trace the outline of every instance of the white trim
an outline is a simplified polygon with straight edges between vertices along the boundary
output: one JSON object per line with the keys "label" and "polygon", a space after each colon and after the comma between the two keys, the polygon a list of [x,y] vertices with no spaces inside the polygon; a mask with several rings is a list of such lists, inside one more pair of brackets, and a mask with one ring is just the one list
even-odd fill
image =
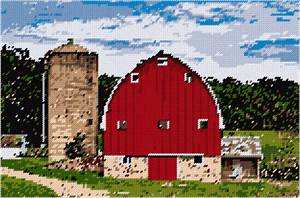
{"label": "white trim", "polygon": [[204,154],[202,153],[149,153],[148,156],[204,156]]}
{"label": "white trim", "polygon": [[185,72],[184,75],[184,81],[188,83],[191,83],[192,81],[192,76],[190,76],[188,77],[189,72]]}
{"label": "white trim", "polygon": [[202,81],[207,87],[209,91],[209,92],[213,98],[214,102],[214,104],[215,104],[217,108],[217,112],[219,115],[219,129],[224,129],[225,127],[223,123],[223,117],[222,117],[220,108],[216,97],[209,84],[204,81],[201,79]]}
{"label": "white trim", "polygon": [[[117,130],[126,130],[127,128],[127,121],[125,120],[120,121],[122,120],[118,120],[117,123]],[[125,121],[126,127],[126,129],[121,128],[121,122],[123,125]]]}
{"label": "white trim", "polygon": [[120,120],[118,120],[117,123],[117,129],[120,129]]}
{"label": "white trim", "polygon": [[42,144],[46,144],[45,140],[46,141],[45,133],[46,135],[45,130],[46,132],[45,125],[46,124],[45,121],[46,123],[45,116],[46,118],[45,109],[45,84],[46,76],[46,72],[43,72],[42,75]]}
{"label": "white trim", "polygon": [[[121,158],[121,164],[128,166],[131,165],[131,157],[129,156],[125,156]],[[127,158],[128,161],[125,163],[123,162],[124,158]]]}
{"label": "white trim", "polygon": [[118,157],[125,157],[127,155],[104,155],[104,157],[109,157],[113,158]]}
{"label": "white trim", "polygon": [[167,129],[170,129],[170,120],[168,120],[167,123]]}
{"label": "white trim", "polygon": [[168,57],[158,57],[157,60],[162,60],[163,61],[168,60]]}
{"label": "white trim", "polygon": [[200,123],[203,121],[207,121],[208,123],[208,119],[205,119],[199,118],[197,122],[197,129],[203,129],[200,127]]}
{"label": "white trim", "polygon": [[126,75],[125,76],[119,79],[117,83],[114,87],[113,90],[110,95],[104,107],[104,113],[102,118],[102,122],[100,124],[100,128],[104,129],[105,132],[106,130],[106,114],[108,110],[108,106],[112,99],[112,97],[115,93],[117,89],[123,80],[125,79]]}
{"label": "white trim", "polygon": [[158,66],[167,66],[168,64],[168,57],[159,57],[158,56],[157,61],[165,61],[162,63],[157,63]]}
{"label": "white trim", "polygon": [[161,124],[159,123],[162,122],[167,122],[167,128],[160,128],[158,129],[165,130],[163,129],[168,130],[170,129],[170,120],[159,120],[158,122],[159,124],[159,128]]}
{"label": "white trim", "polygon": [[[139,73],[131,73],[131,83],[139,83]],[[137,80],[133,80],[133,76],[136,75],[138,76],[138,79]]]}

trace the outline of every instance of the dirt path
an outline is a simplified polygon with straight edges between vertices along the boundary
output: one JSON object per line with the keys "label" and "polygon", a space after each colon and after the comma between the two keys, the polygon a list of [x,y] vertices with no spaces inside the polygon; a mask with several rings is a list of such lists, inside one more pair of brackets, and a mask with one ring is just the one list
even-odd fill
{"label": "dirt path", "polygon": [[18,178],[23,179],[29,180],[47,187],[52,189],[57,193],[59,197],[109,197],[109,192],[106,190],[92,190],[88,188],[86,188],[82,185],[72,182],[64,181],[56,179],[44,177],[36,175],[31,175],[27,173],[21,172],[23,171],[18,171],[4,167],[0,167],[1,173],[1,175],[5,175]]}

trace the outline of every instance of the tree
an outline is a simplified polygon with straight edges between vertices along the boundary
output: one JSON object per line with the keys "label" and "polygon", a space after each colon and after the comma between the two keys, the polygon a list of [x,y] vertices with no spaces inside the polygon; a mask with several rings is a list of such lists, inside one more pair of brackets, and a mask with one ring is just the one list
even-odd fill
{"label": "tree", "polygon": [[77,133],[77,135],[72,139],[74,140],[66,144],[65,148],[64,148],[66,155],[69,159],[75,159],[77,157],[83,158],[87,156],[87,154],[84,149],[84,145],[86,145],[82,142],[85,140],[85,134]]}
{"label": "tree", "polygon": [[109,97],[117,83],[120,78],[121,77],[115,77],[114,75],[110,76],[106,75],[108,74],[102,74],[104,75],[100,75],[98,79],[99,85],[99,92],[98,90],[99,98],[99,122],[100,124],[102,120],[102,116],[104,115],[104,108],[109,98]]}
{"label": "tree", "polygon": [[41,108],[42,88],[42,75],[43,67],[40,67],[34,60],[29,57],[29,50],[11,47],[4,45],[1,51],[1,88],[2,92],[1,99],[1,123],[2,121],[1,129],[2,133],[11,134],[28,134],[26,140],[30,144],[34,146],[39,146],[41,142],[42,122]]}
{"label": "tree", "polygon": [[220,107],[224,121],[225,129],[234,130],[232,129],[251,130],[278,130],[299,131],[299,85],[295,82],[288,80],[283,80],[279,77],[272,79],[265,78],[260,79],[256,82],[249,82],[243,83],[231,77],[228,77],[221,82],[216,79],[208,78],[207,82],[213,89]]}

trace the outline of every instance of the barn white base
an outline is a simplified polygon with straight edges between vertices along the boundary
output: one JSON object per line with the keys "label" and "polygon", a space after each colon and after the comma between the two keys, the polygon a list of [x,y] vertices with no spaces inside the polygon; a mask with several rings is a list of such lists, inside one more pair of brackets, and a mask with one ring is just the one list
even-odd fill
{"label": "barn white base", "polygon": [[131,162],[129,163],[123,163],[123,158],[126,156],[111,156],[107,155],[103,158],[105,159],[104,164],[104,176],[109,176],[115,178],[126,178],[143,179],[147,179],[148,177],[148,158],[146,157],[131,157]]}
{"label": "barn white base", "polygon": [[188,157],[178,157],[177,160],[177,178],[180,180],[196,180],[204,182],[208,182],[217,183],[221,181],[221,157],[203,157],[202,159],[202,163],[196,164],[194,162],[194,158],[192,157],[186,156]]}
{"label": "barn white base", "polygon": [[[216,183],[221,181],[221,157],[202,157],[202,163],[196,164],[194,162],[194,156],[178,156],[176,165],[177,169],[177,176],[176,176],[178,180],[197,180],[203,182],[207,182]],[[103,158],[105,159],[104,166],[104,176],[109,176],[115,178],[127,178],[144,179],[148,179],[148,157],[131,157],[130,163],[124,163],[123,158],[126,156],[117,156],[107,155]]]}

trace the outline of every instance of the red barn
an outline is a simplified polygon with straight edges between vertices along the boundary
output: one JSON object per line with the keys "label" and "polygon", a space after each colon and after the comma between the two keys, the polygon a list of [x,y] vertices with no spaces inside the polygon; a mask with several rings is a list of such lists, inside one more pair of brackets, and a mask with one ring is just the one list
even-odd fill
{"label": "red barn", "polygon": [[158,54],[144,61],[122,79],[112,94],[106,106],[104,141],[104,148],[105,162],[104,175],[119,178],[148,178],[154,180],[198,180],[210,182],[215,182],[221,180],[221,118],[215,98],[207,85],[196,72],[192,70],[178,59],[161,51]]}

